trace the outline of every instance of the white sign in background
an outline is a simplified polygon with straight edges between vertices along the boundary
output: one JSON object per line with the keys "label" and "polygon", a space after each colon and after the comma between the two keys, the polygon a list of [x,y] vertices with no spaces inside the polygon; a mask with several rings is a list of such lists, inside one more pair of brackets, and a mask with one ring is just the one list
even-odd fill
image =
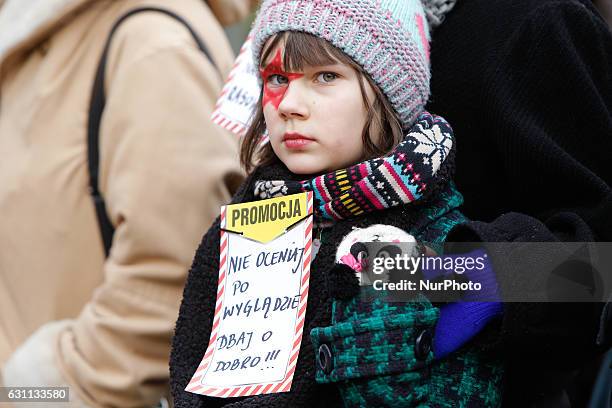
{"label": "white sign in background", "polygon": [[255,109],[260,93],[260,86],[258,80],[258,67],[253,60],[252,53],[252,37],[250,34],[246,41],[242,47],[219,98],[212,116],[213,121],[222,127],[240,136],[244,136],[254,113]]}

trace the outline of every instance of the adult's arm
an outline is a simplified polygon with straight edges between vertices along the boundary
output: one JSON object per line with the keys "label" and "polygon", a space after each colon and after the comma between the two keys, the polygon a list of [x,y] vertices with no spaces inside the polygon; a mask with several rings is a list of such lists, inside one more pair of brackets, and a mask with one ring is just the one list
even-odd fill
{"label": "adult's arm", "polygon": [[[466,194],[468,217],[487,221],[468,223],[452,232],[448,240],[472,240],[514,242],[612,241],[612,167],[609,162],[609,154],[612,150],[612,37],[607,26],[591,6],[579,1],[548,1],[540,3],[524,1],[519,3],[503,2],[501,12],[490,15],[491,20],[504,18],[507,22],[501,22],[498,31],[504,33],[488,43],[489,48],[472,66],[483,65],[483,76],[478,78],[458,75],[457,81],[482,81],[474,90],[480,97],[470,118],[471,127],[455,128],[459,145],[458,185],[468,185],[467,191],[481,191],[481,196]],[[603,303],[546,304],[522,303],[507,303],[497,341],[506,354],[543,359],[554,365],[580,366],[590,357],[610,345],[611,338],[600,335],[606,322],[602,319]],[[488,6],[477,0],[458,5],[445,24],[456,24],[462,13],[471,12],[476,24]],[[444,30],[453,28],[442,25],[436,41],[442,48]],[[470,131],[481,135],[468,141]],[[438,113],[446,114],[442,102]],[[503,210],[490,219],[498,207]],[[465,169],[480,171],[468,174]],[[512,274],[509,266],[503,273]],[[434,86],[433,98],[436,102],[436,90]],[[521,9],[531,3],[534,7]]]}

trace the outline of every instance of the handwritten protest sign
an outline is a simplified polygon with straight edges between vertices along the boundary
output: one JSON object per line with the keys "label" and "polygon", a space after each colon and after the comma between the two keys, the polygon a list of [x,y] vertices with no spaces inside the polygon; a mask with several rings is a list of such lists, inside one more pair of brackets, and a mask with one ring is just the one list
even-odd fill
{"label": "handwritten protest sign", "polygon": [[246,41],[242,47],[219,98],[212,116],[213,121],[222,127],[238,135],[243,136],[248,128],[249,123],[254,113],[256,104],[260,93],[260,88],[257,77],[257,67],[253,60],[251,44],[252,44],[252,37],[250,34]]}
{"label": "handwritten protest sign", "polygon": [[206,353],[185,391],[215,397],[236,397],[289,391],[297,363],[302,336],[308,296],[312,242],[312,192],[226,206],[222,208],[221,221],[220,260],[216,307],[211,334]]}

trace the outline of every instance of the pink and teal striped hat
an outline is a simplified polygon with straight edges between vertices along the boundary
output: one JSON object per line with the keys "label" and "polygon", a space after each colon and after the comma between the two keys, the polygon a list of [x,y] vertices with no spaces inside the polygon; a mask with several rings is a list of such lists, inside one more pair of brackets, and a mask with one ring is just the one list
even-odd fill
{"label": "pink and teal striped hat", "polygon": [[402,125],[406,129],[413,125],[418,115],[423,111],[430,92],[429,48],[430,33],[425,13],[420,0],[263,0],[253,27],[254,40],[253,44],[255,61],[259,61],[263,46],[270,37],[283,31],[298,31],[308,33],[324,39],[343,51],[364,69],[387,97],[397,113]]}

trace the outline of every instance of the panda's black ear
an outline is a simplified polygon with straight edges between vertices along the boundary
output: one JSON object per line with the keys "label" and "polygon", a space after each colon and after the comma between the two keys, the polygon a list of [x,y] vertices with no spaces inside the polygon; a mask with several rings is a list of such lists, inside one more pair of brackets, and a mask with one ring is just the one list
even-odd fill
{"label": "panda's black ear", "polygon": [[351,299],[359,293],[359,282],[355,271],[347,265],[340,263],[334,265],[329,272],[329,287],[328,287],[330,295],[336,299],[345,300]]}
{"label": "panda's black ear", "polygon": [[351,255],[357,260],[360,253],[362,254],[362,258],[364,257],[368,258],[368,251],[367,247],[364,243],[360,242],[356,242],[351,246],[350,251]]}

